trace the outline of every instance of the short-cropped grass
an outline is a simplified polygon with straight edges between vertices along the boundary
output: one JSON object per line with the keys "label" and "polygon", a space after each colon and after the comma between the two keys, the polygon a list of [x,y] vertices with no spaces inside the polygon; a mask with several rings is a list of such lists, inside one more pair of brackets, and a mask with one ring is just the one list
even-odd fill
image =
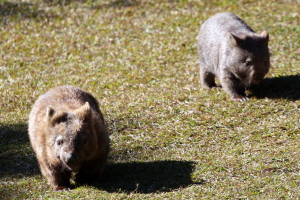
{"label": "short-cropped grass", "polygon": [[[300,199],[300,167],[299,162],[300,140],[300,76],[299,72],[300,60],[300,29],[299,0],[273,0],[263,1],[241,0],[235,1],[201,0],[110,0],[0,0],[0,183],[0,199],[187,199]],[[91,185],[82,186],[70,191],[54,192],[41,174],[27,135],[27,123],[30,110],[37,97],[51,88],[63,84],[75,85],[91,93],[99,100],[107,125],[112,143],[108,163],[102,178]],[[258,33],[265,29],[270,33],[271,68],[267,78],[247,92],[251,98],[245,102],[233,102],[222,89],[204,90],[199,83],[199,72],[196,39],[201,24],[209,17],[217,13],[226,11],[233,12],[242,18]]]}

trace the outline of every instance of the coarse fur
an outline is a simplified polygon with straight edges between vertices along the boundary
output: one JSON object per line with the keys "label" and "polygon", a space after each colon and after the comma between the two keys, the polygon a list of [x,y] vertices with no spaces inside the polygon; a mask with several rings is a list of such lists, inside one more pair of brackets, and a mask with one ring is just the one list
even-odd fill
{"label": "coarse fur", "polygon": [[64,85],[52,89],[39,97],[33,106],[29,119],[29,136],[31,144],[35,153],[42,173],[47,179],[54,190],[70,189],[73,187],[70,182],[71,175],[74,174],[76,184],[85,183],[93,179],[98,178],[106,163],[109,147],[109,137],[105,125],[103,116],[99,108],[97,100],[90,94],[74,86]]}
{"label": "coarse fur", "polygon": [[201,27],[197,38],[198,42],[198,49],[200,69],[200,82],[204,88],[211,88],[216,86],[215,80],[215,76],[218,77],[223,88],[230,96],[232,100],[243,100],[247,99],[245,92],[245,88],[249,87],[251,83],[256,84],[262,80],[269,70],[270,64],[270,56],[268,46],[269,35],[266,30],[259,34],[255,33],[245,22],[232,13],[219,13],[206,20]]}

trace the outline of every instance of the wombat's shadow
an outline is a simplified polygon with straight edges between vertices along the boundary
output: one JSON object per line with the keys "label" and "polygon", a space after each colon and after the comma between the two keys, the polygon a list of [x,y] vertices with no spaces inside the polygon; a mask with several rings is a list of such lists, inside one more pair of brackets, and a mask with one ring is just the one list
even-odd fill
{"label": "wombat's shadow", "polygon": [[172,190],[186,187],[192,184],[203,184],[205,181],[196,182],[191,181],[191,174],[193,171],[195,163],[188,161],[155,161],[153,162],[140,162],[126,163],[108,164],[102,175],[100,180],[92,184],[94,186],[101,190],[104,190],[110,192],[138,193],[148,193],[167,192]]}
{"label": "wombat's shadow", "polygon": [[[195,162],[187,161],[155,161],[153,162],[139,162],[117,163],[108,164],[99,180],[90,184],[100,190],[104,190],[109,192],[140,193],[151,193],[172,191],[172,190],[186,187],[192,184],[203,184],[205,181],[193,182],[191,178],[191,174],[194,170]],[[5,177],[16,178],[36,175],[40,173],[37,161],[33,151],[31,147],[27,132],[27,124],[23,123],[18,124],[0,124],[0,178]],[[116,155],[118,158],[118,162],[122,162],[122,154],[120,158]]]}
{"label": "wombat's shadow", "polygon": [[[99,9],[116,8],[123,8],[136,6],[140,4],[141,3],[137,0],[114,0],[116,1],[111,1],[107,3],[102,3],[99,5],[95,5],[90,8],[94,9]],[[77,2],[81,3],[85,3],[89,0],[43,0],[45,3],[57,5],[68,5],[76,1]]]}
{"label": "wombat's shadow", "polygon": [[0,177],[18,177],[31,176],[39,173],[38,165],[34,154],[30,144],[27,132],[27,125],[23,123],[18,124],[9,124],[11,125],[4,124],[0,124]]}
{"label": "wombat's shadow", "polygon": [[16,16],[20,17],[20,19],[33,19],[40,20],[56,18],[59,17],[53,13],[47,12],[40,7],[38,3],[17,2],[7,1],[3,1],[0,5],[0,23],[4,23],[5,24],[8,18],[12,20],[13,20],[17,17]]}
{"label": "wombat's shadow", "polygon": [[255,97],[260,99],[265,98],[278,99],[299,100],[300,98],[300,74],[296,74],[298,75],[283,76],[271,78],[267,78],[257,85],[255,85],[251,86],[250,90],[251,92],[250,96],[255,96]]}
{"label": "wombat's shadow", "polygon": [[136,6],[140,4],[139,1],[135,0],[116,0],[114,1],[113,1],[107,4],[103,4],[99,5],[93,7],[93,9],[99,9],[116,8],[121,8],[132,7]]}

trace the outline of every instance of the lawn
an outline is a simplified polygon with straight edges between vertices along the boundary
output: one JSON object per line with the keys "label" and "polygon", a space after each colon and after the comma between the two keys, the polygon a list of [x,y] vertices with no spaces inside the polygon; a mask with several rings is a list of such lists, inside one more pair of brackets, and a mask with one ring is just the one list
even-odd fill
{"label": "lawn", "polygon": [[[0,0],[0,199],[183,199],[300,199],[300,123],[299,119],[300,105],[300,17],[299,12],[300,2],[295,0],[273,0],[265,1],[243,0],[232,1],[202,0],[115,0]],[[51,88],[63,84],[75,85],[93,94],[99,101],[111,137],[111,147],[108,164],[100,180],[90,185],[82,186],[70,191],[54,192],[41,174],[27,135],[27,122],[31,108],[36,99]],[[199,68],[196,43],[196,37],[202,23],[211,16],[220,12],[234,12],[260,34],[265,28],[270,33],[271,68],[265,79],[258,85],[252,87],[248,92],[250,99],[245,102],[235,102],[220,88],[205,91],[199,83]]]}

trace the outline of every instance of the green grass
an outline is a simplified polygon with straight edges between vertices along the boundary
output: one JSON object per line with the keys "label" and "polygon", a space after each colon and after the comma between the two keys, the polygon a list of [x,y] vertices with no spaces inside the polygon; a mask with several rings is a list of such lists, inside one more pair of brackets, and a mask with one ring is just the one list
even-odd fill
{"label": "green grass", "polygon": [[[204,1],[170,0],[166,1],[132,0],[105,1],[101,0],[44,0],[11,1],[0,0],[0,184],[0,199],[195,199],[300,199],[300,185],[299,162],[300,145],[299,141],[300,129],[299,113],[300,107],[300,48],[299,3],[289,0],[251,1],[253,0],[233,1],[202,0]],[[37,97],[53,87],[61,84],[73,84],[91,93],[99,100],[109,130],[112,143],[108,164],[101,180],[91,185],[79,187],[71,191],[53,192],[39,171],[38,166],[27,136],[27,122],[31,108]],[[257,32],[267,29],[270,35],[271,69],[265,80],[249,92],[251,99],[245,102],[232,102],[222,89],[203,90],[199,83],[199,72],[196,44],[196,37],[201,24],[214,13],[232,11],[242,18]]]}

